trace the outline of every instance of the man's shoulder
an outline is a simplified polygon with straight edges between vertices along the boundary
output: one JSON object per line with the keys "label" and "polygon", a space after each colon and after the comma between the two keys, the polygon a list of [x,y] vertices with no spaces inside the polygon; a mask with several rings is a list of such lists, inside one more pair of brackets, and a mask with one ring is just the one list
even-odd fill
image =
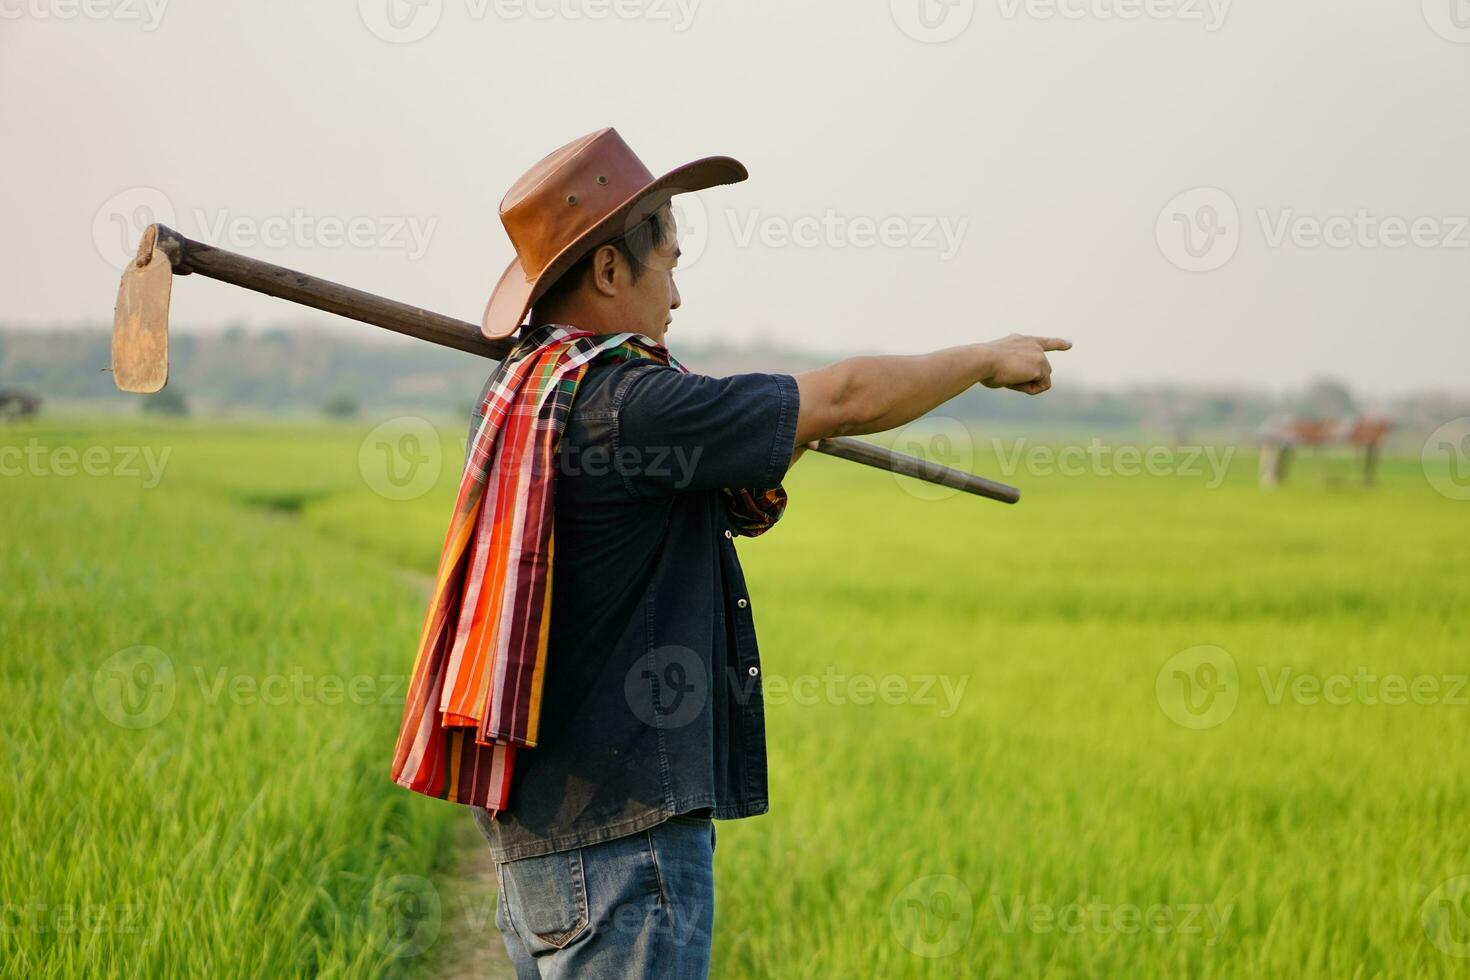
{"label": "man's shoulder", "polygon": [[679,379],[696,377],[671,366],[649,359],[623,359],[603,358],[595,361],[589,366],[580,383],[572,407],[573,415],[594,412],[617,412],[632,388],[649,383],[679,383]]}

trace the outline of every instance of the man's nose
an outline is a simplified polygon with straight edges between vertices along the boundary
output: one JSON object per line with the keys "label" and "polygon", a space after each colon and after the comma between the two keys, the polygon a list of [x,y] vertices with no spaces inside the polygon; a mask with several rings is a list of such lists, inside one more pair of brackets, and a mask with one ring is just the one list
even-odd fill
{"label": "man's nose", "polygon": [[681,304],[681,296],[677,284],[671,282],[672,290],[670,309],[675,310],[679,309]]}

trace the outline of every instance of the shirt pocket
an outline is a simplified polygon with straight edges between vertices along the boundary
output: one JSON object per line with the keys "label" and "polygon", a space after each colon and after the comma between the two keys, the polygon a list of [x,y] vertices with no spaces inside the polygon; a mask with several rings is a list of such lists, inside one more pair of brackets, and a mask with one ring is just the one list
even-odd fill
{"label": "shirt pocket", "polygon": [[509,920],[517,935],[532,954],[565,948],[587,931],[589,919],[585,875],[581,850],[576,849],[508,862],[500,866],[502,886]]}

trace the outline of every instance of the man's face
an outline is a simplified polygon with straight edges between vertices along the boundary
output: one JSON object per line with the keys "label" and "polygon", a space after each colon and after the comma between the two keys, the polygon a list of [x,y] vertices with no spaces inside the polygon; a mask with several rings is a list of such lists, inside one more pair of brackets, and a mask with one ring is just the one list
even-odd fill
{"label": "man's face", "polygon": [[[622,314],[628,330],[642,334],[662,344],[672,319],[672,311],[680,307],[681,298],[673,277],[680,254],[677,242],[677,232],[671,210],[665,210],[670,231],[666,241],[655,247],[646,260],[636,281],[626,281],[626,293],[620,291],[623,302]],[[623,263],[624,259],[619,255],[618,262]]]}

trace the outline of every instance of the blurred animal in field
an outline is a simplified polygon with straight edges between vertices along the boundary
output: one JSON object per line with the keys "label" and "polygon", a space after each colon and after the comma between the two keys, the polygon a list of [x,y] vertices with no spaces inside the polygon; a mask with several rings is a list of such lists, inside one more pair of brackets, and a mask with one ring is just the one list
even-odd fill
{"label": "blurred animal in field", "polygon": [[1258,432],[1262,442],[1259,477],[1262,488],[1278,487],[1286,480],[1294,454],[1304,446],[1320,459],[1320,450],[1327,447],[1342,446],[1362,451],[1362,478],[1364,486],[1372,486],[1376,481],[1377,464],[1384,441],[1393,428],[1393,422],[1387,418],[1358,415],[1331,419],[1315,419],[1280,416],[1267,421]]}
{"label": "blurred animal in field", "polygon": [[32,393],[17,389],[0,389],[0,422],[9,422],[38,415],[42,399]]}

